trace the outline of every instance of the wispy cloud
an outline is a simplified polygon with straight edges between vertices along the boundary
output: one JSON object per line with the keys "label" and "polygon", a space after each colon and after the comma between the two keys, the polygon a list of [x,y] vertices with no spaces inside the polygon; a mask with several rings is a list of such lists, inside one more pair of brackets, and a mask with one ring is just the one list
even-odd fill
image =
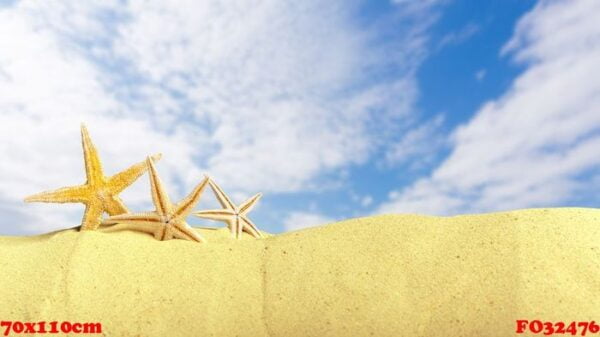
{"label": "wispy cloud", "polygon": [[446,141],[446,134],[442,130],[442,125],[444,121],[443,115],[439,115],[432,119],[415,126],[404,134],[400,140],[392,143],[388,146],[384,155],[384,163],[388,166],[397,166],[409,164],[408,167],[413,169],[421,167],[426,164],[430,163],[439,152],[441,147],[445,145]]}
{"label": "wispy cloud", "polygon": [[488,72],[484,69],[479,69],[475,74],[475,76],[476,80],[481,81],[484,79],[487,73]]}
{"label": "wispy cloud", "polygon": [[438,45],[438,49],[440,49],[450,45],[457,45],[466,41],[479,32],[480,28],[479,26],[473,23],[469,23],[461,29],[457,31],[449,33],[443,36],[440,41]]}
{"label": "wispy cloud", "polygon": [[525,62],[529,66],[514,82],[511,88],[498,99],[485,104],[468,123],[457,128],[453,134],[453,150],[447,159],[428,177],[423,178],[407,188],[393,192],[389,201],[378,208],[380,212],[417,212],[439,214],[486,211],[526,207],[559,205],[579,196],[597,193],[597,185],[584,183],[586,174],[600,166],[598,151],[600,144],[600,29],[596,19],[600,14],[600,3],[592,0],[574,1],[542,1],[519,21],[513,37],[506,45],[503,53],[512,53],[518,62]]}

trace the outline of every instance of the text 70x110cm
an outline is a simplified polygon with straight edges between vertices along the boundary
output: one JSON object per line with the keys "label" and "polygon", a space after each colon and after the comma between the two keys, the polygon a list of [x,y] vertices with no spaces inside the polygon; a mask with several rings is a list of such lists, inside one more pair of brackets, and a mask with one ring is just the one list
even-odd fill
{"label": "text 70x110cm", "polygon": [[4,330],[3,335],[8,336],[11,332],[17,334],[26,333],[30,334],[35,333],[59,333],[92,334],[97,334],[102,333],[102,327],[101,323],[85,323],[64,321],[62,322],[55,321],[49,322],[44,321],[36,322],[6,321],[0,321],[0,328]]}

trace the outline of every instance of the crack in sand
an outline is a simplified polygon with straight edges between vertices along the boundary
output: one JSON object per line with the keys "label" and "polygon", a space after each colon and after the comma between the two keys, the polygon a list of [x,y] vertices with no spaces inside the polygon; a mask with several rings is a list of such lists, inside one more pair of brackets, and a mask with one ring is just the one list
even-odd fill
{"label": "crack in sand", "polygon": [[[77,232],[71,248],[67,255],[63,257],[67,261],[61,271],[56,273],[56,275],[52,279],[53,284],[49,293],[49,296],[46,297],[40,310],[40,317],[43,319],[47,317],[50,312],[54,312],[54,310],[49,310],[56,306],[54,299],[62,298],[62,305],[65,309],[65,315],[69,307],[68,303],[70,299],[70,295],[68,289],[69,276],[71,271],[71,264],[81,239],[81,233]],[[54,236],[49,239],[50,241],[61,238]],[[63,292],[61,297],[61,291]]]}

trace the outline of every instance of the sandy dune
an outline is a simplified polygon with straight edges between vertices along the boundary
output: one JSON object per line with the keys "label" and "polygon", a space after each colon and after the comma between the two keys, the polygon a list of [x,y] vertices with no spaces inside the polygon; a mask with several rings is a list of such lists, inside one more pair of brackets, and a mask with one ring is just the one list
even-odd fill
{"label": "sandy dune", "polygon": [[561,208],[528,210],[480,215],[470,215],[446,218],[409,215],[385,215],[351,220],[257,240],[246,237],[241,242],[229,239],[227,230],[197,229],[210,243],[202,244],[180,240],[160,242],[149,235],[127,231],[111,233],[66,230],[33,237],[0,237],[0,320],[100,322],[106,336],[472,336],[514,336],[517,319],[563,322],[600,320],[600,209]]}

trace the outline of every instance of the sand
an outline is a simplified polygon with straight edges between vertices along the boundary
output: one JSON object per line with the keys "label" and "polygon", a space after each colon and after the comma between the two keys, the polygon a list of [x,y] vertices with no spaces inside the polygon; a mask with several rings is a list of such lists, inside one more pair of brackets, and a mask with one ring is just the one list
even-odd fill
{"label": "sand", "polygon": [[600,320],[600,209],[557,208],[450,217],[437,217],[410,215],[386,215],[355,219],[257,240],[247,237],[240,241],[230,240],[225,229],[214,230],[198,229],[210,242],[205,245],[181,240],[157,241],[150,235],[126,231],[113,233],[81,232],[72,229],[31,237],[0,237],[0,320],[43,321],[100,322],[105,336],[472,336],[514,336],[517,319],[563,322]]}

